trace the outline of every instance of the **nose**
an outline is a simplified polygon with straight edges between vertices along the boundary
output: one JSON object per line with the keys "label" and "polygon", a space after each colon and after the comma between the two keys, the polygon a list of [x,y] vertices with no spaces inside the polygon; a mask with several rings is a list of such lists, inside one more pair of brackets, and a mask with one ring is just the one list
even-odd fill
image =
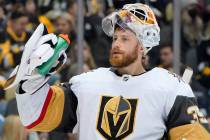
{"label": "nose", "polygon": [[120,46],[120,42],[119,39],[116,39],[116,40],[112,42],[112,49],[119,49],[121,45]]}

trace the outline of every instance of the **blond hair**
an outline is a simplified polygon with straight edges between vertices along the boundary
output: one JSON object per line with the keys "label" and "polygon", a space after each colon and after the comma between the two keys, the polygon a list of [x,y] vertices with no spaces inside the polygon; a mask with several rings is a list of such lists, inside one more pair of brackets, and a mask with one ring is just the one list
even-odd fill
{"label": "blond hair", "polygon": [[26,130],[23,125],[22,125],[18,116],[12,115],[7,117],[6,117],[3,128],[3,139],[1,140],[26,140]]}
{"label": "blond hair", "polygon": [[71,23],[72,28],[76,27],[75,26],[75,20],[73,16],[66,12],[62,12],[57,16],[56,20],[62,19],[66,20],[70,25]]}

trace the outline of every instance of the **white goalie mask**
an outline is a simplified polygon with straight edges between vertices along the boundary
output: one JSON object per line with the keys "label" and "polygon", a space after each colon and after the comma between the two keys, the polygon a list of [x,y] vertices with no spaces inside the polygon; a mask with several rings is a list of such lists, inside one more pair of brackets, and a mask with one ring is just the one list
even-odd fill
{"label": "white goalie mask", "polygon": [[120,10],[112,13],[103,19],[102,23],[102,27],[105,33],[109,36],[113,36],[116,25],[117,25],[123,29],[129,29],[133,31],[136,35],[138,40],[143,44],[144,54],[144,55],[155,46],[159,45],[160,37],[160,30],[153,12],[150,8],[149,6],[142,4],[139,3],[135,4],[127,4]]}

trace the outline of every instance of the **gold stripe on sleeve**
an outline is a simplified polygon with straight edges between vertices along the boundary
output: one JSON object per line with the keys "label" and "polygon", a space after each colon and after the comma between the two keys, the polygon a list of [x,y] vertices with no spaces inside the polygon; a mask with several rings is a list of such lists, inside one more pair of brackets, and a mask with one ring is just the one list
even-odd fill
{"label": "gold stripe on sleeve", "polygon": [[[32,130],[37,131],[47,132],[51,131],[57,127],[60,123],[61,122],[64,108],[64,92],[61,87],[56,86],[52,86],[51,89],[52,89],[52,93],[51,98],[49,104],[46,109],[46,113],[43,114],[45,114],[43,118],[40,123],[31,128],[27,127],[28,128]],[[42,111],[44,111],[43,109]]]}
{"label": "gold stripe on sleeve", "polygon": [[195,124],[190,124],[177,127],[173,128],[169,131],[169,136],[170,140],[210,140],[210,136],[208,132],[206,130],[202,125],[198,123],[193,123]]}

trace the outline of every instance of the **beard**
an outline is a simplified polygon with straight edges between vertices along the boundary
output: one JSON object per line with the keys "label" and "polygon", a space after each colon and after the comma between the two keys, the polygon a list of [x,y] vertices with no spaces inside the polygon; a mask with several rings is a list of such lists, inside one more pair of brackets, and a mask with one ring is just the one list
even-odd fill
{"label": "beard", "polygon": [[138,49],[137,47],[139,46],[136,46],[136,47],[133,51],[128,54],[125,53],[125,52],[118,49],[112,49],[110,50],[110,54],[109,61],[112,67],[119,68],[120,68],[128,66],[134,62],[138,59]]}

